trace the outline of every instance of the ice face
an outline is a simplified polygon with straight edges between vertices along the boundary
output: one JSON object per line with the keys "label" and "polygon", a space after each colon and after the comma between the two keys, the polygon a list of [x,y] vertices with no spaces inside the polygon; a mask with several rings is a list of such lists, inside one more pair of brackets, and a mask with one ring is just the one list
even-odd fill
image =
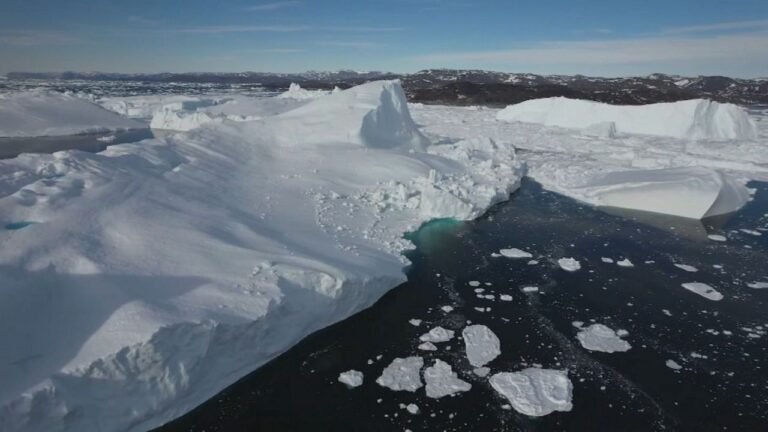
{"label": "ice face", "polygon": [[529,368],[519,372],[511,373],[500,373],[493,375],[490,379],[491,385],[498,393],[507,398],[514,409],[523,414],[534,417],[547,415],[555,411],[570,411],[572,407],[572,384],[564,371],[534,368]]}

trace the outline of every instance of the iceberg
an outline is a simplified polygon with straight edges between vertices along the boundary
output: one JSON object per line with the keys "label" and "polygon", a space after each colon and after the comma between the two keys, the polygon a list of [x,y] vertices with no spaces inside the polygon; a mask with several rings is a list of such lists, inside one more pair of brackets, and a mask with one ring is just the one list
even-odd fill
{"label": "iceberg", "polygon": [[42,91],[30,91],[7,94],[0,94],[0,137],[25,137],[58,136],[137,129],[145,129],[146,125],[131,119],[126,118],[86,100],[71,95]]}
{"label": "iceberg", "polygon": [[560,97],[554,97],[527,101],[507,107],[496,114],[499,121],[533,123],[568,128],[583,129],[585,134],[606,137],[614,137],[616,132],[670,137],[697,140],[728,140],[732,139],[755,140],[758,136],[757,127],[745,110],[735,104],[723,104],[713,101],[700,99],[669,103],[661,103],[638,106],[619,106],[584,100],[577,100]]}
{"label": "iceberg", "polygon": [[613,207],[665,214],[692,219],[703,219],[735,212],[750,200],[750,192],[744,185],[727,175],[715,170],[698,167],[684,167],[667,169],[612,172],[592,180],[582,187],[572,189],[571,194],[576,198],[597,206]]}

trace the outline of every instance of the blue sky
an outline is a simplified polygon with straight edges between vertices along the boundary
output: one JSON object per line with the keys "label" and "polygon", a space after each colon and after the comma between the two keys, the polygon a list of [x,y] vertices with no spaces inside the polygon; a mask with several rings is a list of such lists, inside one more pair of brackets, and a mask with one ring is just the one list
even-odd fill
{"label": "blue sky", "polygon": [[622,76],[660,72],[686,74],[720,74],[745,77],[768,76],[768,0],[646,0],[642,1],[568,0],[509,1],[493,0],[370,0],[366,1],[314,0],[215,1],[211,0],[3,0],[0,10],[0,71],[113,71],[117,72],[204,71],[261,71],[294,72],[308,70],[360,69],[406,72],[435,67],[478,68],[520,72]]}

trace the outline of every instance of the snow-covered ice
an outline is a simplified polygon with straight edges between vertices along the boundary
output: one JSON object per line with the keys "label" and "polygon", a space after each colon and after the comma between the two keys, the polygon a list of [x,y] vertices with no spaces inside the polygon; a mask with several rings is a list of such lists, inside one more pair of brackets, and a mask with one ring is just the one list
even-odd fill
{"label": "snow-covered ice", "polygon": [[624,260],[617,261],[616,264],[621,267],[625,267],[628,268],[630,267],[634,267],[634,265],[631,261],[631,260],[625,258]]}
{"label": "snow-covered ice", "polygon": [[414,357],[400,358],[394,359],[391,364],[384,369],[380,377],[375,381],[380,385],[395,391],[403,391],[414,392],[423,386],[420,376],[421,370],[424,364],[422,357],[412,356]]}
{"label": "snow-covered ice", "polygon": [[560,267],[562,269],[569,272],[573,272],[577,271],[581,269],[581,265],[579,261],[573,258],[562,258],[557,260]]}
{"label": "snow-covered ice", "polygon": [[437,351],[438,347],[431,342],[424,342],[420,344],[416,347],[420,350],[425,351]]}
{"label": "snow-covered ice", "polygon": [[454,331],[446,329],[440,326],[437,326],[426,333],[420,336],[420,341],[425,342],[439,343],[444,342],[450,341],[454,336]]}
{"label": "snow-covered ice", "polygon": [[725,236],[717,234],[711,234],[707,237],[711,240],[719,242],[726,242],[727,240],[727,238]]}
{"label": "snow-covered ice", "polygon": [[583,347],[589,350],[610,353],[627,351],[632,348],[629,343],[622,339],[620,335],[612,329],[602,324],[594,324],[584,328],[577,334],[577,338]]}
{"label": "snow-covered ice", "polygon": [[692,282],[690,283],[683,283],[682,287],[703,297],[713,301],[721,301],[724,297],[722,294],[707,284],[698,282]]}
{"label": "snow-covered ice", "polygon": [[424,372],[424,380],[426,384],[425,390],[428,397],[437,399],[446,396],[450,396],[457,393],[469,391],[472,385],[460,379],[452,369],[450,365],[436,358],[433,366],[427,367]]}
{"label": "snow-covered ice", "polygon": [[310,90],[302,88],[299,84],[295,83],[291,83],[287,91],[277,96],[277,98],[284,99],[311,100],[319,98],[340,91],[340,89],[336,88],[332,91],[320,90]]}
{"label": "snow-covered ice", "polygon": [[532,258],[532,254],[523,250],[515,248],[508,249],[501,249],[498,254],[508,258],[520,259],[525,258]]}
{"label": "snow-covered ice", "polygon": [[723,104],[706,100],[692,100],[669,103],[661,103],[638,106],[620,106],[584,100],[577,100],[561,97],[528,100],[515,105],[511,105],[498,113],[497,118],[503,121],[515,121],[571,128],[604,131],[611,128],[598,124],[613,123],[614,135],[616,130],[623,133],[641,134],[679,138],[715,140],[742,139],[757,139],[757,127],[743,108],[732,104]]}
{"label": "snow-covered ice", "polygon": [[136,129],[145,129],[147,126],[139,122],[123,117],[86,100],[71,95],[42,91],[31,91],[15,93],[0,94],[0,137],[25,137],[56,136]]}
{"label": "snow-covered ice", "polygon": [[[408,262],[402,252],[413,246],[403,235],[434,218],[474,219],[518,187],[522,170],[511,146],[491,154],[492,144],[485,139],[430,146],[411,118],[398,82],[375,82],[311,101],[290,112],[248,121],[223,121],[164,138],[113,146],[98,154],[71,151],[45,155],[24,155],[0,162],[0,220],[38,222],[21,230],[0,232],[4,246],[0,252],[0,362],[13,365],[0,370],[0,430],[86,430],[95,424],[109,424],[112,430],[147,430],[188,411],[238,378],[276,357],[307,335],[370,306],[388,290],[406,280],[403,271]],[[19,333],[17,328],[36,328],[32,334]],[[114,403],[93,404],[95,396]]]}
{"label": "snow-covered ice", "polygon": [[698,272],[698,270],[696,267],[689,265],[684,264],[680,264],[674,263],[675,267],[679,268],[687,272],[693,272],[691,273]]}
{"label": "snow-covered ice", "polygon": [[464,328],[462,332],[462,336],[464,340],[466,355],[470,364],[475,367],[481,367],[492,361],[501,354],[500,347],[500,342],[497,336],[486,325],[472,325]]}
{"label": "snow-covered ice", "polygon": [[768,282],[759,281],[755,282],[747,283],[747,286],[754,289],[768,289]]}
{"label": "snow-covered ice", "polygon": [[338,381],[351,388],[358,387],[363,384],[364,376],[362,372],[355,370],[350,370],[339,374]]}
{"label": "snow-covered ice", "polygon": [[514,409],[522,414],[530,416],[544,416],[556,411],[570,411],[572,407],[572,398],[573,386],[565,371],[550,369],[528,368],[518,372],[510,373],[506,372],[493,375],[489,380],[494,389],[508,400]]}
{"label": "snow-covered ice", "polygon": [[682,366],[675,361],[670,359],[665,362],[665,365],[671,369],[676,370],[678,370],[682,369]]}

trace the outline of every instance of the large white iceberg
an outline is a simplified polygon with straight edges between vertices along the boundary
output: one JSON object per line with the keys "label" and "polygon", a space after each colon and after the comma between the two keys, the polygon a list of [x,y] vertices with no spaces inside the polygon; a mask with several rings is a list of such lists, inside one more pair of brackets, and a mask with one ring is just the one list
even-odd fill
{"label": "large white iceberg", "polygon": [[98,154],[73,151],[41,155],[25,155],[0,162],[0,221],[22,228],[0,231],[0,365],[0,431],[145,431],[182,414],[247,373],[280,354],[307,335],[366,308],[387,291],[405,280],[403,250],[413,247],[402,235],[434,217],[465,219],[477,217],[516,187],[522,173],[512,150],[493,154],[473,150],[491,145],[487,140],[452,143],[444,153],[418,151],[428,144],[411,119],[398,82],[375,82],[317,100],[293,113],[246,122],[223,122],[165,138],[113,146]]}
{"label": "large white iceberg", "polygon": [[757,139],[757,127],[742,108],[732,104],[724,104],[700,99],[668,103],[661,103],[638,106],[619,106],[583,100],[577,100],[560,97],[554,97],[527,101],[506,107],[497,114],[497,119],[503,121],[513,121],[579,129],[585,129],[589,132],[601,128],[595,125],[614,123],[608,134],[614,136],[615,132],[661,136],[699,140]]}
{"label": "large white iceberg", "polygon": [[698,167],[687,167],[653,170],[640,170],[613,172],[590,181],[582,187],[570,190],[573,196],[597,206],[614,207],[666,214],[693,219],[701,219],[735,212],[750,200],[750,192],[744,185],[727,175],[715,170]]}
{"label": "large white iceberg", "polygon": [[147,128],[142,123],[123,117],[86,100],[71,95],[41,91],[31,91],[6,94],[0,94],[0,137],[23,137],[56,136]]}

